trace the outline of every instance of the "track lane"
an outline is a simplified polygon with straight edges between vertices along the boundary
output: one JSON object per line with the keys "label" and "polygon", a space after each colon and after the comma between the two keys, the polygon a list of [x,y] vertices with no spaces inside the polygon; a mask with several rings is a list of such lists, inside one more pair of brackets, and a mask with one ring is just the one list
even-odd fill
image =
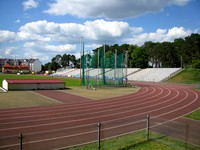
{"label": "track lane", "polygon": [[[159,110],[166,106],[165,102],[164,104],[163,102],[162,105],[158,106],[157,105],[159,105],[159,103],[156,105],[154,103],[153,108],[150,104],[150,106],[143,107],[133,110],[133,108],[123,110],[114,112],[115,111],[110,111],[110,113],[107,112],[103,114],[97,115],[99,116],[93,115],[94,116],[87,115],[89,116],[83,116],[83,118],[80,118],[80,116],[76,116],[79,118],[74,119],[70,118],[67,120],[63,120],[63,119],[59,122],[57,119],[56,123],[52,122],[51,123],[45,122],[42,123],[42,122],[36,124],[36,125],[23,123],[24,126],[22,126],[16,127],[16,124],[9,124],[11,125],[10,129],[8,124],[4,125],[7,130],[1,129],[2,133],[5,132],[8,134],[8,132],[15,132],[11,130],[15,130],[17,133],[22,127],[24,133],[28,133],[29,129],[31,131],[36,131],[36,129],[40,131],[44,130],[44,126],[46,130],[51,130],[53,129],[55,125],[60,128],[65,127],[75,126],[76,124],[80,125],[81,123],[85,123],[89,124],[90,123],[101,122],[105,121],[110,120],[110,118],[114,119],[118,119],[120,115],[121,118],[129,116],[133,114],[137,114],[143,112],[142,114],[149,112],[153,110],[155,111],[155,108],[159,107]],[[174,96],[172,96],[171,100],[175,99],[174,98]],[[11,127],[14,126],[14,128]]]}
{"label": "track lane", "polygon": [[[130,95],[126,97],[122,98],[117,98],[117,100],[109,99],[111,100],[96,103],[100,108],[99,109],[93,108],[95,105],[95,103],[86,102],[87,103],[76,104],[68,106],[58,106],[46,108],[33,108],[41,113],[44,112],[43,117],[47,116],[43,119],[43,118],[37,119],[40,115],[37,113],[31,113],[24,117],[20,118],[21,113],[32,109],[27,109],[11,110],[10,115],[8,112],[8,119],[4,118],[0,121],[8,121],[4,124],[11,122],[10,123],[18,124],[20,128],[20,119],[28,119],[28,122],[34,122],[41,123],[42,120],[48,124],[49,124],[48,120],[53,120],[54,117],[61,119],[56,121],[58,125],[54,124],[50,128],[44,124],[44,126],[37,126],[38,130],[35,128],[31,127],[24,130],[16,130],[16,132],[23,131],[29,135],[34,134],[36,135],[43,132],[50,131],[58,134],[53,134],[52,138],[50,135],[41,140],[38,136],[33,140],[28,142],[31,143],[38,144],[38,148],[41,143],[45,141],[51,142],[52,139],[56,138],[60,139],[59,143],[62,143],[62,139],[64,140],[68,139],[71,144],[68,145],[74,145],[73,137],[78,137],[82,135],[87,139],[89,135],[93,136],[96,135],[96,125],[97,121],[101,121],[104,125],[103,130],[111,132],[104,136],[108,137],[113,136],[116,134],[122,134],[125,132],[129,132],[143,128],[144,124],[145,114],[150,113],[152,118],[163,118],[171,120],[176,119],[185,114],[199,107],[200,107],[200,92],[192,90],[190,88],[171,85],[167,86],[168,85],[151,84],[145,86],[142,82],[140,92],[136,93],[134,98]],[[50,116],[47,112],[51,109],[57,113],[55,117],[52,113]],[[66,113],[62,112],[67,108],[70,108],[71,113]],[[20,111],[17,115],[12,117],[12,111],[16,112]],[[87,125],[91,125],[95,129],[86,129]],[[58,131],[63,131],[71,129],[70,132],[62,133]],[[84,110],[78,110],[76,113],[76,109],[81,107],[82,105]],[[63,111],[57,111],[58,108],[63,108]],[[15,132],[12,129],[10,133],[11,135]],[[66,115],[64,118],[67,120],[62,120],[63,119],[62,115]],[[63,133],[68,134],[64,136],[63,137]],[[115,105],[112,107],[107,105]],[[3,114],[0,110],[0,114],[4,115]],[[82,143],[87,142],[87,141],[82,141]],[[92,113],[96,110],[95,114]],[[82,118],[77,117],[80,115]],[[143,91],[148,91],[147,93]],[[87,106],[88,103],[90,107]],[[127,102],[127,106],[125,105]],[[122,106],[120,109],[120,105]],[[60,128],[59,130],[56,128]],[[1,124],[0,127],[1,130]]]}

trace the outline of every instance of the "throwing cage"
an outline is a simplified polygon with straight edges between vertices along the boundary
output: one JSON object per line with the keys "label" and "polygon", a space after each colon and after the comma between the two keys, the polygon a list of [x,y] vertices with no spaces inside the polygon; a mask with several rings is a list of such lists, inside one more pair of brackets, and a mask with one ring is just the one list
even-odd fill
{"label": "throwing cage", "polygon": [[109,52],[105,53],[105,45],[97,50],[96,52],[95,50],[93,55],[91,55],[88,51],[85,55],[84,48],[84,44],[83,46],[81,58],[81,82],[83,86],[94,86],[111,85],[116,86],[120,85],[127,84],[127,77],[126,79],[127,73],[127,57],[126,52],[119,52],[116,50],[112,51],[114,52],[107,51]]}

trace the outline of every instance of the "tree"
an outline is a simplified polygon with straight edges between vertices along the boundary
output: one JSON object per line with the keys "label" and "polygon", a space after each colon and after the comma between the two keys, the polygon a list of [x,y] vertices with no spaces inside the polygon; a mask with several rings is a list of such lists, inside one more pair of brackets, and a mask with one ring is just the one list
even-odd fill
{"label": "tree", "polygon": [[49,62],[45,64],[43,70],[44,68],[43,72],[44,71],[48,70],[51,71],[51,64],[53,63]]}
{"label": "tree", "polygon": [[173,43],[169,42],[163,42],[162,44],[161,42],[161,47],[160,52],[161,56],[159,57],[161,57],[162,67],[166,67],[171,68],[176,67],[180,67],[180,63],[179,63],[180,61],[178,60],[180,60],[178,55],[177,50],[174,46]]}
{"label": "tree", "polygon": [[130,45],[128,48],[128,67],[131,68],[136,65],[134,65],[133,56],[132,54],[134,50],[135,49],[138,47],[136,45]]}
{"label": "tree", "polygon": [[[145,42],[143,46],[143,47],[145,50],[148,56],[148,60],[150,64],[150,66],[155,67],[159,66],[158,65],[158,59],[157,61],[158,57],[158,55],[157,57],[158,53],[157,50],[159,46],[158,47],[158,42],[157,44],[150,41],[149,42]],[[154,47],[157,45],[157,48]]]}
{"label": "tree", "polygon": [[57,63],[61,68],[62,64],[61,65],[62,56],[59,54],[57,55],[56,56],[52,58],[52,63]]}
{"label": "tree", "polygon": [[77,62],[75,55],[70,55],[70,58],[71,66],[74,67],[76,66]]}
{"label": "tree", "polygon": [[62,67],[64,67],[64,68],[68,66],[69,66],[70,60],[70,55],[68,54],[64,54],[62,57],[61,61],[62,63]]}
{"label": "tree", "polygon": [[144,48],[140,47],[136,47],[132,53],[131,55],[133,63],[133,67],[140,68],[147,68],[148,66],[148,56]]}

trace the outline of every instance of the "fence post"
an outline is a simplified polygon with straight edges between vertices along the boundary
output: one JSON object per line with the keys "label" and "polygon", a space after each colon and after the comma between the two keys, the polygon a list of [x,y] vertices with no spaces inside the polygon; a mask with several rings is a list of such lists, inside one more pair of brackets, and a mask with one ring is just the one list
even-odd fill
{"label": "fence post", "polygon": [[22,132],[19,136],[20,144],[20,150],[24,149],[23,148],[23,137]]}
{"label": "fence post", "polygon": [[97,124],[98,128],[98,150],[102,149],[101,148],[101,123],[99,123]]}
{"label": "fence post", "polygon": [[146,133],[146,139],[148,142],[149,138],[149,130],[150,120],[150,116],[151,115],[147,114],[147,120]]}
{"label": "fence post", "polygon": [[185,137],[186,135],[185,139],[186,143],[185,141],[185,149],[188,149],[188,144],[189,140],[188,142],[189,134],[189,124],[187,122],[186,127],[186,133]]}

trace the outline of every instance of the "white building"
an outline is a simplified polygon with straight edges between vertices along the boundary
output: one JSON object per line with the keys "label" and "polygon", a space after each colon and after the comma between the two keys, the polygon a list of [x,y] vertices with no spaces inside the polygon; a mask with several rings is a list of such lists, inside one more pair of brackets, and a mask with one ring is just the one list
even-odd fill
{"label": "white building", "polygon": [[34,72],[40,72],[42,69],[42,64],[39,59],[31,59],[29,65],[31,71]]}
{"label": "white building", "polygon": [[24,65],[26,65],[30,67],[30,71],[33,72],[40,72],[42,69],[42,64],[40,60],[38,59],[24,59],[22,63]]}

